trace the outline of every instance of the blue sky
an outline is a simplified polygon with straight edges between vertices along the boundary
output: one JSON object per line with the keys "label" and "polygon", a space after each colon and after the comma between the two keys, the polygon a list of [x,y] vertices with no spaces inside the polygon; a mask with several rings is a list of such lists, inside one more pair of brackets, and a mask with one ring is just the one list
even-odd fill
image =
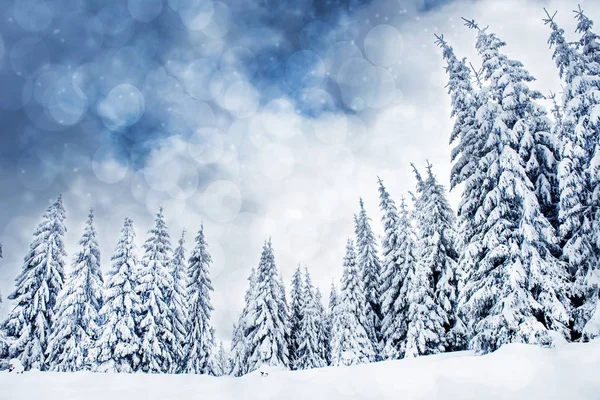
{"label": "blue sky", "polygon": [[[358,207],[358,196],[363,196],[377,232],[379,223],[376,176],[380,174],[397,200],[415,185],[409,164],[422,165],[430,159],[443,182],[447,182],[450,149],[447,143],[450,124],[442,59],[433,42],[433,32],[445,33],[461,54],[473,56],[474,34],[461,27],[460,16],[480,18],[509,42],[508,50],[520,57],[537,77],[544,76],[543,90],[559,88],[545,42],[547,33],[541,22],[544,1],[357,0],[237,0],[218,2],[203,0],[7,0],[0,3],[0,215],[0,235],[5,258],[0,266],[0,288],[4,297],[9,293],[36,224],[50,200],[63,193],[68,213],[67,248],[70,262],[89,207],[96,209],[105,272],[124,216],[133,217],[141,244],[157,207],[165,205],[172,238],[184,228],[188,229],[188,250],[201,221],[205,222],[214,262],[216,321],[219,336],[226,339],[240,303],[249,269],[258,262],[260,245],[267,236],[272,236],[279,266],[287,280],[298,262],[309,267],[322,291],[340,274],[345,238],[352,234],[352,215]],[[576,2],[552,1],[568,31],[572,24],[570,13]],[[586,3],[593,17],[598,7]],[[9,306],[5,301],[0,314]]]}

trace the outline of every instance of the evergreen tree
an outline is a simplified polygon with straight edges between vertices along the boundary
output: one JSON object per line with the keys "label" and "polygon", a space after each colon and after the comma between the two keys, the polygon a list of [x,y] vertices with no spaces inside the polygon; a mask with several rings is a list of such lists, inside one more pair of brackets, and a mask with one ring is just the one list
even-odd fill
{"label": "evergreen tree", "polygon": [[103,321],[99,338],[96,344],[97,358],[97,365],[96,370],[102,372],[118,372],[129,373],[137,370],[141,359],[140,354],[141,340],[136,329],[140,316],[141,308],[141,299],[136,291],[137,283],[138,262],[136,238],[132,219],[126,218],[117,244],[113,255],[111,259],[112,265],[104,290],[104,304],[100,311],[100,320]]}
{"label": "evergreen tree", "polygon": [[189,320],[187,328],[187,339],[185,371],[189,373],[202,374],[209,374],[209,358],[212,350],[210,317],[213,310],[209,294],[213,291],[212,283],[209,274],[209,269],[212,261],[205,238],[203,224],[195,238],[195,246],[188,262],[188,290]]}
{"label": "evergreen tree", "polygon": [[[554,48],[553,58],[565,83],[562,101],[563,113],[559,129],[562,148],[562,158],[559,168],[560,209],[559,216],[563,256],[567,262],[574,281],[571,294],[575,306],[574,315],[574,338],[582,336],[585,341],[600,334],[600,320],[600,307],[598,286],[600,270],[600,244],[598,240],[599,215],[593,211],[598,204],[598,183],[594,181],[593,152],[600,138],[598,124],[594,119],[594,114],[600,100],[594,95],[600,87],[600,69],[597,60],[599,42],[597,36],[592,32],[593,23],[580,9],[576,15],[578,22],[577,31],[582,37],[577,44],[581,49],[581,53],[565,39],[564,32],[549,14],[545,22],[552,30],[548,43]],[[592,322],[588,327],[588,320]]]}
{"label": "evergreen tree", "polygon": [[230,371],[230,361],[222,341],[219,344],[214,360],[214,364],[212,369],[214,376],[222,376],[229,375]]}
{"label": "evergreen tree", "polygon": [[285,310],[285,302],[277,268],[275,262],[271,241],[269,240],[264,246],[256,276],[256,290],[246,323],[248,354],[248,371],[256,370],[262,365],[282,367],[289,368],[289,354],[287,310]]}
{"label": "evergreen tree", "polygon": [[332,280],[331,285],[328,308],[325,314],[325,333],[326,339],[325,348],[327,365],[332,365],[332,353],[333,331],[335,316],[336,307],[338,302],[338,297],[336,288]]}
{"label": "evergreen tree", "polygon": [[248,279],[249,285],[245,295],[245,304],[237,324],[234,324],[233,330],[231,350],[232,368],[231,373],[235,376],[241,376],[249,372],[248,367],[249,348],[247,335],[249,323],[249,319],[248,315],[252,306],[256,292],[256,276],[255,269],[253,268]]}
{"label": "evergreen tree", "polygon": [[315,296],[317,311],[318,327],[317,334],[319,346],[319,353],[321,357],[324,362],[324,366],[329,365],[330,353],[329,342],[330,344],[329,333],[330,333],[328,325],[328,317],[323,304],[322,295],[318,287],[315,290]]}
{"label": "evergreen tree", "polygon": [[381,267],[377,252],[377,246],[375,238],[370,225],[370,219],[367,215],[362,198],[360,200],[360,211],[355,220],[356,247],[358,256],[357,260],[362,276],[366,301],[365,308],[365,328],[377,355],[379,354],[381,321],[380,289],[381,285],[380,281]]}
{"label": "evergreen tree", "polygon": [[82,247],[75,258],[72,271],[57,300],[56,307],[56,313],[53,319],[52,331],[48,341],[47,358],[48,368],[56,371],[69,372],[90,369],[95,361],[94,344],[99,334],[98,319],[98,314],[102,306],[102,292],[103,280],[100,264],[100,253],[95,231],[93,211],[90,211],[83,236],[78,243]]}
{"label": "evergreen tree", "polygon": [[208,341],[208,345],[206,347],[208,351],[208,362],[206,370],[206,374],[213,376],[221,376],[221,367],[218,362],[217,355],[218,350],[216,346],[216,341],[215,332],[214,328],[210,328]]}
{"label": "evergreen tree", "polygon": [[441,341],[446,351],[461,350],[465,348],[466,334],[461,320],[457,321],[456,311],[458,286],[459,282],[457,263],[458,256],[454,243],[456,234],[455,229],[455,216],[446,198],[445,188],[438,183],[432,172],[431,165],[427,165],[427,178],[423,180],[415,168],[420,196],[415,207],[416,220],[418,228],[418,239],[416,244],[418,253],[418,263],[423,264],[423,268],[431,271],[431,285],[433,289],[435,298],[435,310],[431,315],[437,314],[443,322],[443,330],[439,332]]}
{"label": "evergreen tree", "polygon": [[380,207],[382,211],[382,222],[384,229],[384,234],[382,238],[382,247],[383,263],[381,277],[381,298],[382,322],[381,330],[382,340],[382,359],[398,359],[402,357],[402,349],[406,334],[406,313],[408,304],[406,300],[407,286],[406,276],[413,260],[412,253],[413,242],[412,230],[404,201],[401,202],[400,215],[392,198],[379,178]]}
{"label": "evergreen tree", "polygon": [[167,300],[173,286],[172,278],[168,271],[169,253],[171,249],[170,240],[164,219],[163,208],[161,207],[156,215],[155,226],[149,232],[149,236],[143,247],[144,253],[139,275],[139,285],[137,289],[141,299],[141,319],[139,325],[141,340],[140,354],[141,352],[140,370],[144,372],[157,373],[161,372],[165,373],[171,371],[174,361],[170,350],[175,342]]}
{"label": "evergreen tree", "polygon": [[[580,321],[587,321],[581,331],[584,341],[600,336],[600,116],[598,112],[600,105],[600,99],[597,95],[597,91],[600,86],[600,37],[592,30],[593,22],[583,12],[580,7],[576,13],[577,21],[577,32],[581,34],[580,44],[584,66],[589,77],[587,90],[589,94],[587,100],[592,104],[587,104],[590,110],[589,116],[579,119],[576,129],[590,146],[591,152],[591,157],[587,165],[587,174],[589,178],[589,185],[592,189],[590,204],[595,211],[592,224],[595,264],[587,271],[578,271],[575,288],[583,295],[584,302],[576,315]],[[586,272],[585,278],[580,278]]]}
{"label": "evergreen tree", "polygon": [[337,366],[342,365],[352,365],[370,362],[375,359],[375,350],[364,327],[366,318],[365,313],[365,307],[366,301],[359,268],[356,261],[356,255],[352,241],[348,239],[344,261],[344,269],[341,286],[341,298],[335,309],[333,327],[332,350],[332,364]]}
{"label": "evergreen tree", "polygon": [[306,369],[319,368],[327,365],[323,355],[320,336],[323,331],[322,321],[318,306],[315,292],[309,274],[307,270],[305,273],[304,298],[305,299],[300,331],[298,339],[299,343],[294,368],[299,370]]}
{"label": "evergreen tree", "polygon": [[35,368],[45,369],[45,354],[57,297],[63,285],[64,279],[64,259],[66,255],[63,240],[66,229],[64,223],[66,216],[62,201],[62,195],[48,208],[34,234],[34,239],[24,260],[23,270],[16,279],[16,289],[8,298],[16,302],[15,306],[8,316],[5,322],[6,331],[9,338],[11,358],[18,358],[26,369]]}
{"label": "evergreen tree", "polygon": [[493,351],[504,343],[519,342],[549,345],[552,341],[549,328],[565,334],[568,315],[565,305],[565,267],[553,254],[557,245],[553,227],[542,212],[533,179],[539,179],[543,172],[533,174],[531,170],[532,160],[540,154],[534,154],[536,147],[546,145],[541,138],[546,131],[545,114],[534,101],[541,96],[528,88],[527,83],[533,79],[518,61],[509,60],[500,50],[505,44],[486,29],[478,31],[477,48],[483,59],[484,78],[488,80],[491,99],[477,111],[481,137],[487,137],[479,164],[486,177],[481,189],[484,194],[482,206],[475,212],[479,221],[484,221],[482,232],[477,240],[479,257],[465,287],[461,308],[469,320],[471,329],[475,334],[471,341],[471,347],[479,352]]}
{"label": "evergreen tree", "polygon": [[305,307],[305,296],[300,266],[299,264],[292,278],[291,295],[291,306],[290,329],[290,347],[289,351],[290,357],[290,362],[293,369],[296,366],[297,352],[300,342],[300,332],[302,324],[302,313]]}
{"label": "evergreen tree", "polygon": [[447,63],[446,69],[449,79],[447,87],[451,98],[451,115],[454,119],[454,124],[449,143],[454,144],[451,155],[451,159],[454,163],[451,170],[450,179],[451,189],[463,183],[464,187],[458,212],[462,234],[462,242],[467,246],[480,230],[481,221],[476,218],[476,213],[482,202],[481,186],[485,178],[484,174],[479,163],[485,138],[479,135],[479,122],[476,114],[478,109],[487,101],[488,93],[483,87],[478,74],[478,87],[476,91],[471,81],[471,72],[464,58],[459,60],[456,56],[452,47],[444,40],[443,36],[436,36],[436,43],[443,49],[443,56]]}
{"label": "evergreen tree", "polygon": [[174,341],[172,351],[172,357],[174,361],[171,372],[176,373],[184,372],[185,347],[188,339],[187,334],[188,312],[188,272],[185,257],[185,229],[181,235],[171,261],[170,272],[173,283],[173,287],[167,302],[170,311],[171,325],[173,329]]}

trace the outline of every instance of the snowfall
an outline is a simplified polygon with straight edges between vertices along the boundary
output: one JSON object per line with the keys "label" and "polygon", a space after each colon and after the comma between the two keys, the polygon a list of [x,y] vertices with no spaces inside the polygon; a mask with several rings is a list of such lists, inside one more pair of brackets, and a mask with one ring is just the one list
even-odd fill
{"label": "snowfall", "polygon": [[263,376],[257,371],[241,378],[186,375],[110,374],[84,372],[72,373],[58,373],[30,371],[21,375],[5,372],[0,372],[0,400],[71,400],[123,400],[142,399],[146,400],[229,399],[374,399],[441,399],[482,400],[505,399],[516,400],[557,399],[600,400],[600,339],[586,344],[566,344],[550,349],[518,344],[506,345],[493,354],[478,356],[463,352],[345,367],[332,367],[303,371],[268,371],[268,376]]}

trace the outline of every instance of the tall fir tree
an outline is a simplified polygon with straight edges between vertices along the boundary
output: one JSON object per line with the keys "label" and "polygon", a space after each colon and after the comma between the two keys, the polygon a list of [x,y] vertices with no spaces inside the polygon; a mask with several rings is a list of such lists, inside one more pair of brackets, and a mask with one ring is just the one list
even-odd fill
{"label": "tall fir tree", "polygon": [[167,300],[173,286],[172,278],[169,272],[168,266],[170,258],[168,254],[171,250],[170,239],[164,219],[164,211],[161,206],[155,218],[155,225],[149,232],[149,236],[143,246],[144,252],[139,273],[139,284],[137,290],[141,299],[141,316],[139,327],[141,339],[140,356],[140,370],[149,373],[165,373],[171,371],[174,362],[171,351],[175,339],[169,315],[170,311],[168,307]]}
{"label": "tall fir tree", "polygon": [[304,300],[303,314],[300,324],[300,330],[298,338],[298,346],[294,369],[300,370],[324,367],[326,363],[321,347],[321,341],[320,337],[323,331],[322,318],[320,314],[315,292],[312,283],[309,272],[305,270]]}
{"label": "tall fir tree", "polygon": [[432,285],[434,291],[436,312],[442,319],[443,329],[441,340],[446,351],[462,350],[466,347],[467,333],[461,319],[457,314],[457,305],[459,282],[460,280],[457,261],[458,253],[455,247],[456,234],[454,213],[447,200],[444,186],[439,184],[432,172],[432,167],[428,162],[427,169],[427,176],[424,180],[415,168],[420,196],[415,206],[416,222],[418,227],[417,254],[418,261],[425,268],[431,271]]}
{"label": "tall fir tree", "polygon": [[59,295],[56,305],[56,313],[53,319],[52,331],[48,341],[47,358],[48,368],[55,371],[70,372],[90,369],[95,363],[95,342],[99,336],[98,315],[103,303],[102,294],[103,280],[100,263],[100,254],[96,231],[94,225],[94,213],[90,211],[83,236],[78,243],[81,247],[75,258],[72,271]]}
{"label": "tall fir tree", "polygon": [[376,357],[379,357],[380,344],[381,314],[380,296],[381,278],[381,264],[378,255],[376,240],[371,228],[370,221],[365,209],[363,201],[361,197],[360,202],[360,210],[355,220],[356,245],[358,266],[362,274],[366,302],[365,305],[365,328],[376,353]]}
{"label": "tall fir tree", "polygon": [[124,225],[113,255],[111,259],[112,266],[105,284],[103,299],[104,304],[99,313],[102,323],[100,336],[96,344],[97,357],[96,361],[97,365],[95,369],[100,372],[115,372],[130,373],[137,370],[141,361],[140,352],[141,341],[136,328],[141,314],[141,300],[136,290],[138,286],[138,250],[136,244],[136,236],[132,219],[125,218]]}
{"label": "tall fir tree", "polygon": [[[504,343],[518,342],[547,345],[552,344],[551,328],[566,336],[568,319],[565,291],[566,272],[563,264],[554,255],[558,244],[552,226],[542,211],[537,191],[542,189],[537,184],[546,171],[532,171],[532,164],[542,165],[546,162],[535,149],[549,145],[543,139],[547,130],[545,112],[534,102],[542,95],[529,89],[528,84],[533,79],[518,61],[510,60],[499,50],[506,44],[485,29],[478,30],[477,49],[483,60],[483,76],[489,83],[490,100],[477,111],[481,137],[487,137],[479,164],[486,177],[482,186],[483,202],[476,214],[478,221],[483,221],[482,231],[476,241],[479,248],[474,270],[469,272],[469,278],[464,291],[465,298],[461,300],[462,310],[470,322],[470,329],[475,333],[469,346],[478,352],[493,351]],[[471,21],[470,27],[477,27]]]}
{"label": "tall fir tree", "polygon": [[185,371],[189,373],[202,374],[209,374],[209,360],[212,349],[210,320],[213,309],[211,302],[211,294],[213,288],[209,273],[209,269],[212,262],[202,224],[195,240],[195,245],[188,262],[188,295],[189,319],[187,327],[187,346],[185,350],[186,358],[185,365]]}
{"label": "tall fir tree", "polygon": [[406,296],[407,292],[407,274],[413,262],[412,252],[414,241],[414,237],[404,199],[402,201],[399,212],[381,180],[379,179],[380,206],[382,213],[382,221],[384,232],[382,239],[382,247],[383,263],[381,277],[381,299],[382,321],[381,331],[382,339],[382,359],[398,359],[403,357],[403,347],[406,335],[406,314],[408,305]]}
{"label": "tall fir tree", "polygon": [[186,262],[185,249],[185,229],[181,235],[171,261],[170,266],[170,273],[172,278],[173,284],[172,290],[167,301],[167,305],[170,312],[170,320],[173,331],[174,340],[171,352],[174,361],[170,372],[175,373],[180,373],[185,371],[185,348],[188,342],[188,336],[187,332],[189,299],[188,294],[188,270]]}
{"label": "tall fir tree", "polygon": [[352,241],[348,239],[344,261],[344,268],[341,286],[341,297],[335,308],[333,325],[332,350],[332,364],[337,366],[342,365],[352,365],[370,362],[375,360],[375,350],[367,332],[364,327],[366,319],[365,310],[366,300],[362,280],[362,274],[357,264],[354,246]]}
{"label": "tall fir tree", "polygon": [[289,351],[290,357],[290,364],[294,369],[296,366],[297,352],[300,340],[300,334],[302,323],[303,311],[305,307],[305,298],[304,287],[300,265],[298,265],[292,277],[291,292],[291,304],[290,327],[290,347]]}
{"label": "tall fir tree", "polygon": [[[580,320],[587,320],[582,330],[582,336],[585,341],[600,336],[600,115],[597,111],[600,107],[600,98],[595,95],[588,96],[590,103],[589,107],[591,110],[587,124],[583,121],[579,121],[578,128],[581,128],[581,134],[592,147],[591,157],[587,166],[587,173],[589,177],[589,184],[592,189],[590,205],[595,210],[592,226],[596,264],[588,271],[582,283],[585,302],[577,314]],[[593,23],[580,8],[576,13],[577,22],[577,31],[582,35],[579,42],[582,50],[582,56],[587,72],[590,77],[588,90],[596,93],[600,85],[600,37],[592,30]]]}
{"label": "tall fir tree", "polygon": [[275,262],[271,240],[264,245],[259,266],[257,270],[255,295],[247,317],[246,325],[248,353],[248,371],[256,370],[263,365],[267,366],[289,368],[288,317],[278,271]]}
{"label": "tall fir tree", "polygon": [[600,216],[594,208],[598,209],[598,182],[594,180],[594,173],[598,168],[593,166],[594,151],[600,138],[598,122],[594,120],[594,114],[600,100],[593,95],[600,89],[600,67],[597,59],[599,43],[598,38],[592,30],[593,22],[580,10],[576,13],[577,23],[577,32],[582,36],[576,46],[566,41],[564,32],[549,14],[545,22],[552,30],[548,43],[554,48],[553,57],[565,84],[562,99],[563,113],[559,129],[562,148],[562,159],[559,166],[560,211],[559,210],[560,233],[563,257],[568,264],[573,281],[571,294],[575,308],[574,313],[573,339],[582,337],[585,341],[600,335],[600,300],[598,302],[600,274],[600,244],[597,233],[600,228]]}
{"label": "tall fir tree", "polygon": [[238,320],[238,324],[234,324],[233,331],[231,349],[232,369],[231,373],[235,376],[241,376],[249,372],[248,369],[248,364],[249,348],[247,334],[248,331],[247,326],[251,324],[248,323],[248,315],[254,300],[256,289],[256,276],[255,269],[253,268],[248,278],[248,288],[244,297],[245,304]]}
{"label": "tall fir tree", "polygon": [[453,164],[450,175],[450,187],[454,188],[462,184],[464,188],[458,209],[459,223],[462,234],[459,238],[465,247],[471,243],[473,238],[480,232],[482,222],[475,216],[482,203],[481,187],[485,177],[480,165],[479,161],[483,155],[482,151],[485,139],[479,135],[479,121],[476,115],[477,111],[488,100],[488,91],[482,87],[479,75],[475,75],[478,80],[477,87],[472,84],[471,72],[465,58],[459,60],[453,49],[442,36],[436,36],[436,42],[441,48],[447,64],[445,69],[449,79],[447,86],[451,101],[451,117],[455,119],[449,142],[454,145],[451,154]]}
{"label": "tall fir tree", "polygon": [[62,288],[64,280],[64,258],[66,254],[64,247],[63,238],[66,231],[65,223],[66,215],[61,195],[57,200],[48,208],[34,234],[34,238],[24,261],[23,270],[16,279],[16,290],[7,297],[15,301],[15,305],[5,321],[5,326],[10,345],[10,357],[19,359],[26,369],[35,368],[46,369],[45,354],[57,297]]}

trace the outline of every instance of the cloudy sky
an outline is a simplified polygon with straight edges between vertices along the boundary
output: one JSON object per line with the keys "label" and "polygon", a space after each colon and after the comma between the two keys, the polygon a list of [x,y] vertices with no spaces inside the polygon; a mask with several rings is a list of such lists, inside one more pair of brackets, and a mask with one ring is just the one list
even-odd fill
{"label": "cloudy sky", "polygon": [[[538,80],[533,86],[547,93],[561,89],[546,41],[549,32],[542,22],[544,6],[559,11],[557,20],[575,41],[573,13],[577,1],[501,0],[222,0],[8,0],[0,2],[0,236],[5,255],[0,264],[0,290],[4,298],[0,316],[11,307],[5,297],[12,289],[35,228],[48,204],[62,192],[68,214],[66,242],[69,268],[89,208],[95,209],[105,273],[125,216],[133,218],[141,245],[159,206],[164,205],[173,242],[187,228],[187,250],[203,221],[212,257],[214,321],[219,339],[229,340],[231,326],[241,308],[248,273],[258,262],[263,241],[271,235],[278,266],[288,282],[297,264],[307,266],[327,298],[331,281],[339,279],[345,242],[353,232],[353,217],[362,195],[376,232],[381,232],[376,180],[379,175],[397,201],[411,190],[415,184],[410,162],[422,168],[429,159],[441,182],[447,184],[450,164],[448,138],[451,126],[441,51],[435,46],[433,33],[443,33],[458,54],[479,65],[474,49],[475,33],[463,27],[459,17],[473,18],[505,39],[509,56],[520,59]],[[600,5],[579,1],[591,17],[600,21]],[[450,193],[451,202],[456,206],[460,191]]]}

